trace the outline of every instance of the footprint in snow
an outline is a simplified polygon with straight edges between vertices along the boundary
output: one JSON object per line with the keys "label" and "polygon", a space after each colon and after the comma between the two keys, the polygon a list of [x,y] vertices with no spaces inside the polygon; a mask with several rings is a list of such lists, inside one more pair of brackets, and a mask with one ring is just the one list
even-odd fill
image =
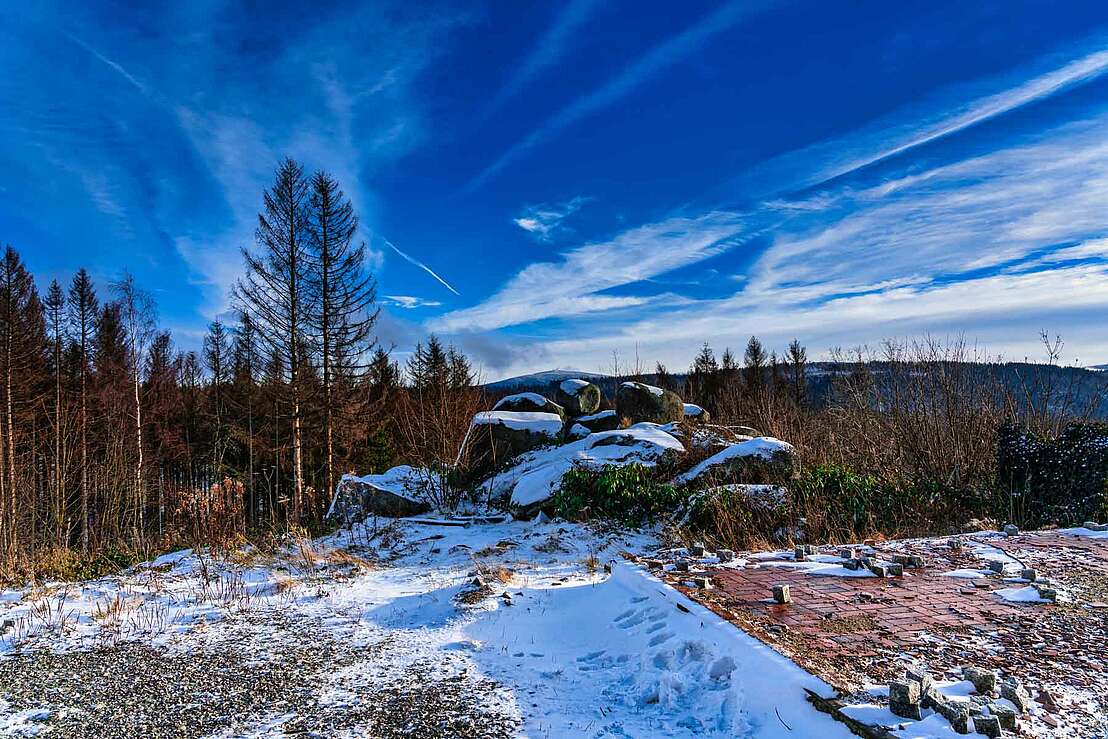
{"label": "footprint in snow", "polygon": [[673,634],[670,632],[662,632],[662,633],[655,635],[648,643],[651,648],[659,645],[672,638]]}

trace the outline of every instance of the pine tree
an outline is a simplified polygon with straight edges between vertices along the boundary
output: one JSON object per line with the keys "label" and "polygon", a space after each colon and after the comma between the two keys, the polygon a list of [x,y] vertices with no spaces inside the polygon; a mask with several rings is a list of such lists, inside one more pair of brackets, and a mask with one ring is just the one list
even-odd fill
{"label": "pine tree", "polygon": [[50,518],[55,529],[56,544],[61,545],[67,540],[64,534],[67,528],[66,494],[62,460],[65,435],[62,405],[63,370],[62,363],[65,334],[64,324],[66,303],[64,293],[57,280],[52,280],[45,303],[49,334],[51,357],[51,371],[53,382],[53,410],[50,428],[53,439],[52,480],[53,493]]}
{"label": "pine tree", "polygon": [[225,414],[225,389],[228,382],[229,362],[229,351],[227,334],[221,321],[216,320],[210,324],[203,345],[203,355],[211,380],[208,396],[211,422],[211,463],[217,478],[221,478],[223,474],[224,455],[226,450],[226,438],[224,428]]}
{"label": "pine tree", "polygon": [[287,371],[287,392],[291,409],[293,453],[292,521],[299,521],[304,501],[303,413],[305,400],[303,381],[305,349],[302,343],[313,316],[318,314],[317,299],[312,290],[308,202],[309,188],[300,165],[287,158],[277,170],[274,183],[264,194],[264,211],[260,213],[255,238],[259,254],[243,249],[247,272],[236,288],[236,297],[241,311],[250,314],[259,337]]}
{"label": "pine tree", "polygon": [[807,378],[806,374],[807,362],[806,349],[800,344],[799,340],[794,338],[788,347],[786,359],[789,369],[793,398],[798,406],[804,406],[807,401]]}
{"label": "pine tree", "polygon": [[90,548],[89,471],[90,464],[88,438],[89,420],[89,390],[88,386],[91,360],[90,354],[94,338],[96,318],[99,311],[98,302],[92,281],[86,270],[82,267],[74,277],[69,290],[68,318],[77,356],[79,380],[79,417],[78,422],[80,443],[81,469],[80,519],[82,551],[87,554]]}
{"label": "pine tree", "polygon": [[757,397],[762,392],[764,384],[764,371],[767,365],[768,357],[762,344],[756,336],[751,336],[744,353],[745,383],[752,396]]}

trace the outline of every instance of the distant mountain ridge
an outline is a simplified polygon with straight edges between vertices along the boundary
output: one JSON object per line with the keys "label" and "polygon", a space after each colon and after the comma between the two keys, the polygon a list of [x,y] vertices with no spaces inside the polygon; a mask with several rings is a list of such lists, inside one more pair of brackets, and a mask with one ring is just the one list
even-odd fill
{"label": "distant mountain ridge", "polygon": [[554,369],[508,378],[486,384],[482,387],[491,392],[535,389],[539,389],[558,384],[567,379],[581,379],[598,383],[606,383],[614,381],[613,377],[604,374],[567,369]]}

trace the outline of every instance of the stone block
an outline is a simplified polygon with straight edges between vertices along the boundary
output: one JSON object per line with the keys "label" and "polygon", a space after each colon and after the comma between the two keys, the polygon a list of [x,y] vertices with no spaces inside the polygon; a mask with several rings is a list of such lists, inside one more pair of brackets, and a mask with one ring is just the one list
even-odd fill
{"label": "stone block", "polygon": [[935,711],[944,717],[949,723],[954,731],[959,734],[969,734],[970,713],[967,706],[963,704],[954,702],[940,695],[936,697],[933,693],[931,704]]}
{"label": "stone block", "polygon": [[860,560],[856,558],[852,558],[844,562],[843,565],[845,568],[850,570],[855,571],[861,568],[862,564]]}
{"label": "stone block", "polygon": [[891,563],[886,566],[887,574],[890,576],[894,576],[898,577],[903,576],[904,572],[904,565],[897,563]]}
{"label": "stone block", "polygon": [[1017,730],[1017,712],[1009,706],[1004,704],[993,703],[989,705],[989,710],[991,715],[996,716],[1002,728],[1011,731]]}
{"label": "stone block", "polygon": [[807,552],[805,547],[801,546],[797,546],[794,550],[794,561],[802,561],[806,560]]}
{"label": "stone block", "polygon": [[674,567],[675,571],[680,572],[688,572],[690,569],[690,564],[688,560],[681,559],[674,563]]}
{"label": "stone block", "polygon": [[733,561],[735,558],[733,550],[727,549],[721,549],[717,551],[717,557],[721,563]]}
{"label": "stone block", "polygon": [[1038,593],[1041,599],[1055,602],[1057,599],[1057,589],[1050,587],[1045,583],[1039,582],[1033,582],[1032,585]]}
{"label": "stone block", "polygon": [[977,733],[989,737],[999,737],[1003,735],[1003,730],[998,717],[990,715],[988,716],[978,716],[974,717],[974,728]]}
{"label": "stone block", "polygon": [[704,557],[706,550],[705,545],[701,542],[694,542],[688,549],[689,554],[694,557]]}
{"label": "stone block", "polygon": [[889,684],[890,709],[895,715],[920,721],[922,717],[920,684],[915,682],[893,682]]}
{"label": "stone block", "polygon": [[1006,699],[1015,705],[1017,711],[1022,714],[1028,712],[1030,705],[1030,696],[1020,683],[1014,679],[1008,679],[1001,682],[1000,688],[1001,697]]}
{"label": "stone block", "polygon": [[921,696],[926,695],[927,691],[932,687],[933,682],[931,677],[924,668],[910,668],[906,669],[906,680],[920,685],[920,690]]}
{"label": "stone block", "polygon": [[1019,528],[1013,524],[1008,524],[1004,526],[1003,531],[1005,535],[1010,537],[1015,536],[1019,533]]}
{"label": "stone block", "polygon": [[879,564],[871,561],[868,567],[869,571],[878,577],[884,578],[888,576],[888,568],[884,565]]}
{"label": "stone block", "polygon": [[713,585],[710,577],[705,576],[693,577],[693,582],[698,589],[707,590],[713,589]]}
{"label": "stone block", "polygon": [[779,604],[787,604],[792,602],[789,584],[780,584],[773,586],[773,599]]}
{"label": "stone block", "polygon": [[988,562],[988,568],[992,571],[998,573],[1004,573],[1004,563],[1002,562],[993,560]]}
{"label": "stone block", "polygon": [[995,671],[973,667],[964,667],[963,672],[964,678],[973,684],[976,692],[980,695],[992,696],[996,692],[998,681],[998,676]]}
{"label": "stone block", "polygon": [[1021,570],[1020,577],[1025,580],[1029,582],[1035,582],[1037,579],[1037,571],[1032,568],[1025,568]]}
{"label": "stone block", "polygon": [[857,557],[857,550],[851,548],[845,547],[839,549],[838,554],[839,557],[846,560],[853,559]]}

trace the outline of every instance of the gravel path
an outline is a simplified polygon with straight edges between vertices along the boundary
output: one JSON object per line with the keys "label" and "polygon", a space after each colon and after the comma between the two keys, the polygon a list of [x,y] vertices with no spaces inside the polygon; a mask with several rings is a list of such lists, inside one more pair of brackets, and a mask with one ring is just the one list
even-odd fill
{"label": "gravel path", "polygon": [[[216,641],[189,640],[170,649],[132,643],[61,653],[46,650],[0,659],[0,692],[12,710],[47,709],[51,715],[39,726],[52,729],[50,735],[90,739],[234,736],[508,737],[515,735],[518,722],[502,701],[482,700],[501,689],[493,682],[467,673],[462,655],[443,654],[404,662],[403,647],[387,636],[366,646],[351,647],[335,639],[319,624],[270,616],[262,623],[248,616]],[[263,634],[264,649],[253,638]]]}

